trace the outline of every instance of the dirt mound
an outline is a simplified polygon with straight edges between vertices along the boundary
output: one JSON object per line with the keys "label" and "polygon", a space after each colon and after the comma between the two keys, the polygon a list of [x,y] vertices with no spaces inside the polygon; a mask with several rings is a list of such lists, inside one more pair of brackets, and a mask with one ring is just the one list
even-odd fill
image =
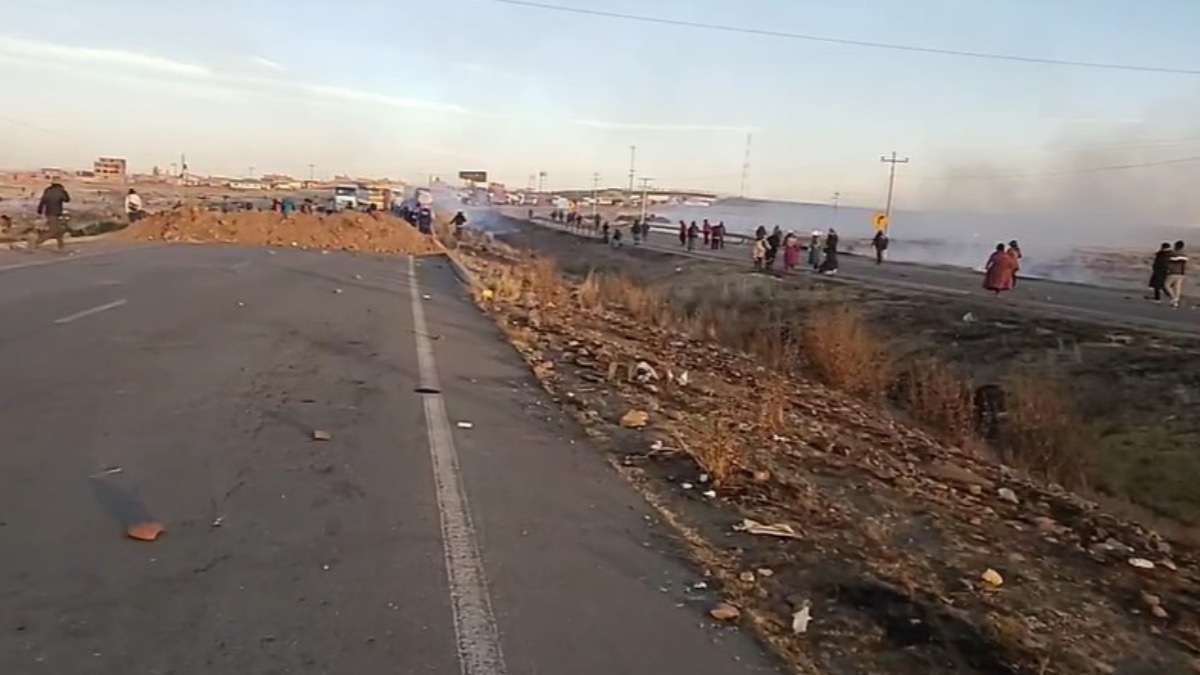
{"label": "dirt mound", "polygon": [[301,248],[370,252],[376,253],[428,254],[442,252],[442,247],[434,238],[420,233],[406,222],[388,215],[347,212],[324,215],[295,213],[285,216],[275,212],[263,211],[229,213],[213,212],[190,205],[148,217],[116,235],[120,238],[133,240],[199,243],[230,243],[265,246],[289,246]]}

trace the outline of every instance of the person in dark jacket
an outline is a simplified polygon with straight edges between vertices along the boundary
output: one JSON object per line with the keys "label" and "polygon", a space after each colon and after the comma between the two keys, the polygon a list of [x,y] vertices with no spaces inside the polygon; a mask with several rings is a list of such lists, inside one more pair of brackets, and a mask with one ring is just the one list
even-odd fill
{"label": "person in dark jacket", "polygon": [[1168,294],[1166,290],[1165,284],[1168,271],[1168,263],[1172,253],[1171,244],[1165,241],[1156,253],[1153,259],[1151,273],[1148,286],[1153,291],[1153,295],[1146,297],[1151,298],[1156,302],[1161,302],[1163,296]]}
{"label": "person in dark jacket", "polygon": [[831,227],[825,239],[824,248],[824,256],[818,271],[824,274],[833,274],[837,272],[839,267],[838,252],[839,236],[835,229]]}
{"label": "person in dark jacket", "polygon": [[58,249],[61,250],[65,248],[65,238],[67,227],[64,221],[65,205],[70,202],[70,195],[61,183],[53,182],[43,192],[37,207],[37,214],[45,218],[46,222],[44,228],[39,228],[36,239],[31,248],[35,250],[43,243],[52,238],[56,240]]}
{"label": "person in dark jacket", "polygon": [[881,265],[884,260],[885,253],[889,244],[889,240],[885,230],[877,230],[872,240],[872,248],[875,250],[876,264]]}

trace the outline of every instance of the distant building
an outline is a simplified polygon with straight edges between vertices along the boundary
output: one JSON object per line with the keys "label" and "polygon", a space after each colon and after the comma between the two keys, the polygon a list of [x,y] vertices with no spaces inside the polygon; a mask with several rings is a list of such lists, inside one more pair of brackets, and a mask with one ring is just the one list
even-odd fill
{"label": "distant building", "polygon": [[94,161],[93,170],[97,178],[111,180],[124,180],[126,176],[127,168],[126,160],[121,158],[110,158],[102,157]]}

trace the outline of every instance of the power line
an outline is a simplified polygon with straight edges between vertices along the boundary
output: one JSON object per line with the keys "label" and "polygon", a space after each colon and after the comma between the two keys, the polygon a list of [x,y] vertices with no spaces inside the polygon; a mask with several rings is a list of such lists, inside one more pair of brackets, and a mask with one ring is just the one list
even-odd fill
{"label": "power line", "polygon": [[1033,173],[965,176],[921,176],[916,178],[923,180],[941,180],[946,181],[977,180],[981,181],[1028,178],[1077,175],[1137,169],[1171,165],[1175,165],[1200,162],[1200,156],[1173,159],[1147,162],[1105,166],[1071,170]]}
{"label": "power line", "polygon": [[1200,75],[1200,70],[1194,69],[1058,59],[986,52],[980,52],[831,37],[771,30],[631,14],[602,10],[561,6],[526,0],[487,0],[496,3],[552,11],[674,26],[822,43],[875,49],[960,57],[966,58],[1082,68],[1184,75]]}

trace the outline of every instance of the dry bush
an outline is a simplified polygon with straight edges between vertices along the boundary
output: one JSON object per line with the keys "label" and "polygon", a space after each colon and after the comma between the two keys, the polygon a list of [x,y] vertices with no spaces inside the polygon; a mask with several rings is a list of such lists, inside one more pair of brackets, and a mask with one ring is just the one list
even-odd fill
{"label": "dry bush", "polygon": [[578,298],[580,306],[586,310],[593,311],[600,310],[603,306],[603,300],[601,294],[601,280],[599,275],[595,271],[591,271],[579,285],[578,290]]}
{"label": "dry bush", "polygon": [[892,364],[886,344],[872,332],[860,314],[849,307],[842,306],[820,310],[811,317],[804,327],[804,352],[815,375],[827,384],[865,400],[876,401],[884,397],[892,381]]}
{"label": "dry bush", "polygon": [[716,485],[724,484],[738,472],[740,464],[739,459],[740,451],[737,441],[737,435],[729,428],[728,424],[718,420],[713,420],[711,433],[699,435],[700,444],[688,450],[697,463],[711,478]]}
{"label": "dry bush", "polygon": [[974,438],[974,413],[973,390],[969,380],[955,369],[936,359],[924,359],[912,364],[903,377],[903,402],[910,414],[925,427],[941,436],[950,443],[961,445]]}
{"label": "dry bush", "polygon": [[670,324],[674,317],[668,313],[668,306],[661,294],[624,276],[604,275],[600,281],[600,296],[606,304],[618,305],[628,311],[632,317],[649,325],[661,327]]}
{"label": "dry bush", "polygon": [[1087,466],[1087,427],[1072,404],[1063,384],[1052,377],[1035,373],[1019,373],[1008,378],[1006,389],[1007,420],[999,443],[1003,461],[1069,487],[1082,486]]}
{"label": "dry bush", "polygon": [[786,380],[776,380],[768,383],[764,383],[756,400],[757,412],[756,424],[759,428],[770,433],[782,435],[786,434],[789,424],[789,417],[788,413],[791,404]]}
{"label": "dry bush", "polygon": [[530,292],[536,297],[545,301],[554,301],[562,297],[566,290],[565,283],[558,271],[555,261],[551,258],[530,258],[523,262]]}
{"label": "dry bush", "polygon": [[519,300],[523,293],[524,281],[521,269],[508,266],[504,266],[490,281],[494,296],[497,300],[509,302]]}

